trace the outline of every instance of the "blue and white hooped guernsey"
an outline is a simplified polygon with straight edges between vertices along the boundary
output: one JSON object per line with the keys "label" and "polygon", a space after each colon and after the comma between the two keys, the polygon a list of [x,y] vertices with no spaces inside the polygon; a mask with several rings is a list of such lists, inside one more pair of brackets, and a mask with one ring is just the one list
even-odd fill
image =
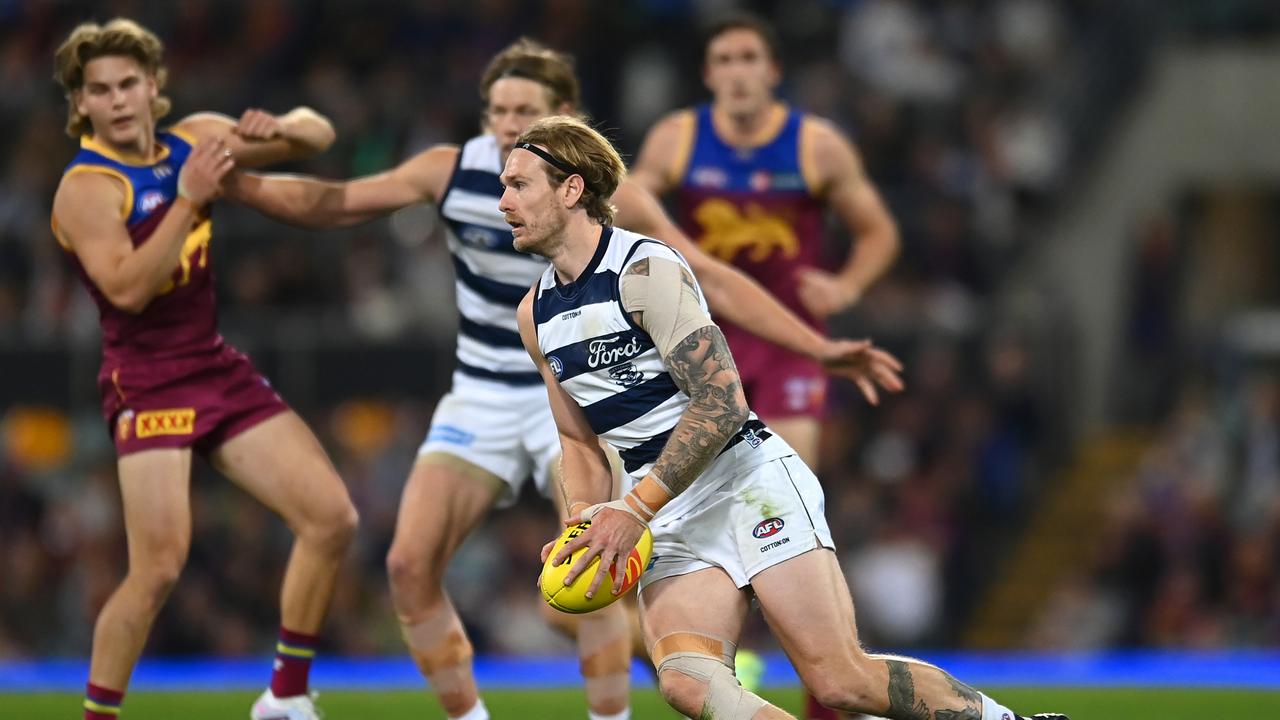
{"label": "blue and white hooped guernsey", "polygon": [[456,301],[460,316],[455,381],[461,376],[512,385],[531,386],[541,384],[542,380],[521,342],[516,317],[516,309],[528,290],[548,266],[546,260],[514,250],[511,229],[497,208],[504,189],[499,177],[502,170],[500,149],[494,135],[482,135],[469,140],[460,150],[457,164],[439,205],[439,211],[446,224],[448,241],[455,269]]}
{"label": "blue and white hooped guernsey", "polygon": [[[561,284],[550,266],[539,281],[533,312],[539,347],[562,387],[583,410],[594,432],[617,449],[632,482],[642,477],[656,461],[689,402],[689,397],[674,384],[650,336],[633,321],[620,302],[619,278],[627,266],[645,257],[659,257],[688,265],[678,253],[665,244],[622,229],[603,227],[597,250],[580,276],[573,283]],[[663,516],[677,517],[733,476],[767,461],[794,453],[789,446],[766,429],[752,412],[748,421],[695,483],[662,510]],[[699,300],[705,310],[706,303],[699,287]]]}

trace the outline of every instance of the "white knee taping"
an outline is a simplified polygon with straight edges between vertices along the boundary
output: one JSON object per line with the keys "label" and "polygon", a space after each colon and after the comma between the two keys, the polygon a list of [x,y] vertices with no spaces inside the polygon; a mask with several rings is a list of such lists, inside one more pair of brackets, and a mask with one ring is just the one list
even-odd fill
{"label": "white knee taping", "polygon": [[708,685],[708,690],[704,704],[704,715],[725,720],[751,720],[758,711],[767,705],[763,699],[742,687],[731,670],[723,663],[703,654],[676,652],[664,658],[658,668],[659,676],[665,668],[677,671]]}

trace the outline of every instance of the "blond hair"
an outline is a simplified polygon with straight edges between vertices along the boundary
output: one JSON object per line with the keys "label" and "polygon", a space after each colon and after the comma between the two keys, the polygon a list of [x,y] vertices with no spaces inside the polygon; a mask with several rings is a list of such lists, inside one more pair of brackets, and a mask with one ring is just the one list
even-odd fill
{"label": "blond hair", "polygon": [[491,87],[497,80],[509,77],[523,78],[539,83],[548,91],[550,106],[553,111],[566,103],[573,112],[578,110],[580,99],[579,83],[576,77],[573,58],[569,55],[555,51],[527,37],[522,37],[492,58],[482,75],[479,88],[481,97],[487,104]]}
{"label": "blond hair", "polygon": [[517,146],[523,143],[542,147],[561,164],[573,170],[571,173],[543,161],[543,165],[550,180],[559,186],[573,173],[581,176],[585,186],[583,194],[574,207],[581,207],[594,219],[603,224],[611,224],[617,208],[609,201],[626,173],[626,167],[619,153],[605,137],[577,117],[559,115],[543,118],[531,124],[516,141]]}
{"label": "blond hair", "polygon": [[[84,82],[84,68],[91,60],[106,56],[125,56],[136,60],[148,75],[154,78],[158,89],[163,89],[167,79],[167,69],[161,65],[163,45],[156,35],[132,20],[117,17],[104,25],[84,23],[75,28],[55,53],[55,79],[62,88],[68,103],[67,134],[75,139],[91,131],[90,120],[76,110],[75,93],[82,89]],[[171,103],[167,97],[159,95],[150,103],[154,121],[169,113]]]}

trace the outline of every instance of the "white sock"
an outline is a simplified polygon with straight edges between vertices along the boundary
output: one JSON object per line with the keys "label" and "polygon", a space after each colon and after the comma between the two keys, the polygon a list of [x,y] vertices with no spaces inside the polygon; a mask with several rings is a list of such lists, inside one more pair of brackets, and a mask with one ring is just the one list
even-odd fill
{"label": "white sock", "polygon": [[589,720],[630,720],[631,714],[631,710],[629,706],[618,713],[606,715],[604,714],[598,714],[588,709],[588,716]]}
{"label": "white sock", "polygon": [[999,704],[984,693],[979,693],[982,699],[982,713],[981,720],[1018,720],[1018,716],[1011,710]]}
{"label": "white sock", "polygon": [[450,720],[490,720],[490,716],[482,699],[478,699],[476,705],[468,711],[462,715]]}

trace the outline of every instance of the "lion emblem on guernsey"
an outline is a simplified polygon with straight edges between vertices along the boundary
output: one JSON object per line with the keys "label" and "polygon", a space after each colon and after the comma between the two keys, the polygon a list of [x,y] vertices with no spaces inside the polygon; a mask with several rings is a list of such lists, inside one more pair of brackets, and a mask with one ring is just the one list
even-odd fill
{"label": "lion emblem on guernsey", "polygon": [[693,216],[703,230],[698,244],[704,251],[727,262],[732,262],[740,252],[748,251],[747,258],[753,262],[763,262],[776,252],[780,252],[785,258],[794,258],[799,252],[799,241],[790,225],[753,203],[748,204],[743,212],[730,202],[718,198],[705,201],[694,211]]}

